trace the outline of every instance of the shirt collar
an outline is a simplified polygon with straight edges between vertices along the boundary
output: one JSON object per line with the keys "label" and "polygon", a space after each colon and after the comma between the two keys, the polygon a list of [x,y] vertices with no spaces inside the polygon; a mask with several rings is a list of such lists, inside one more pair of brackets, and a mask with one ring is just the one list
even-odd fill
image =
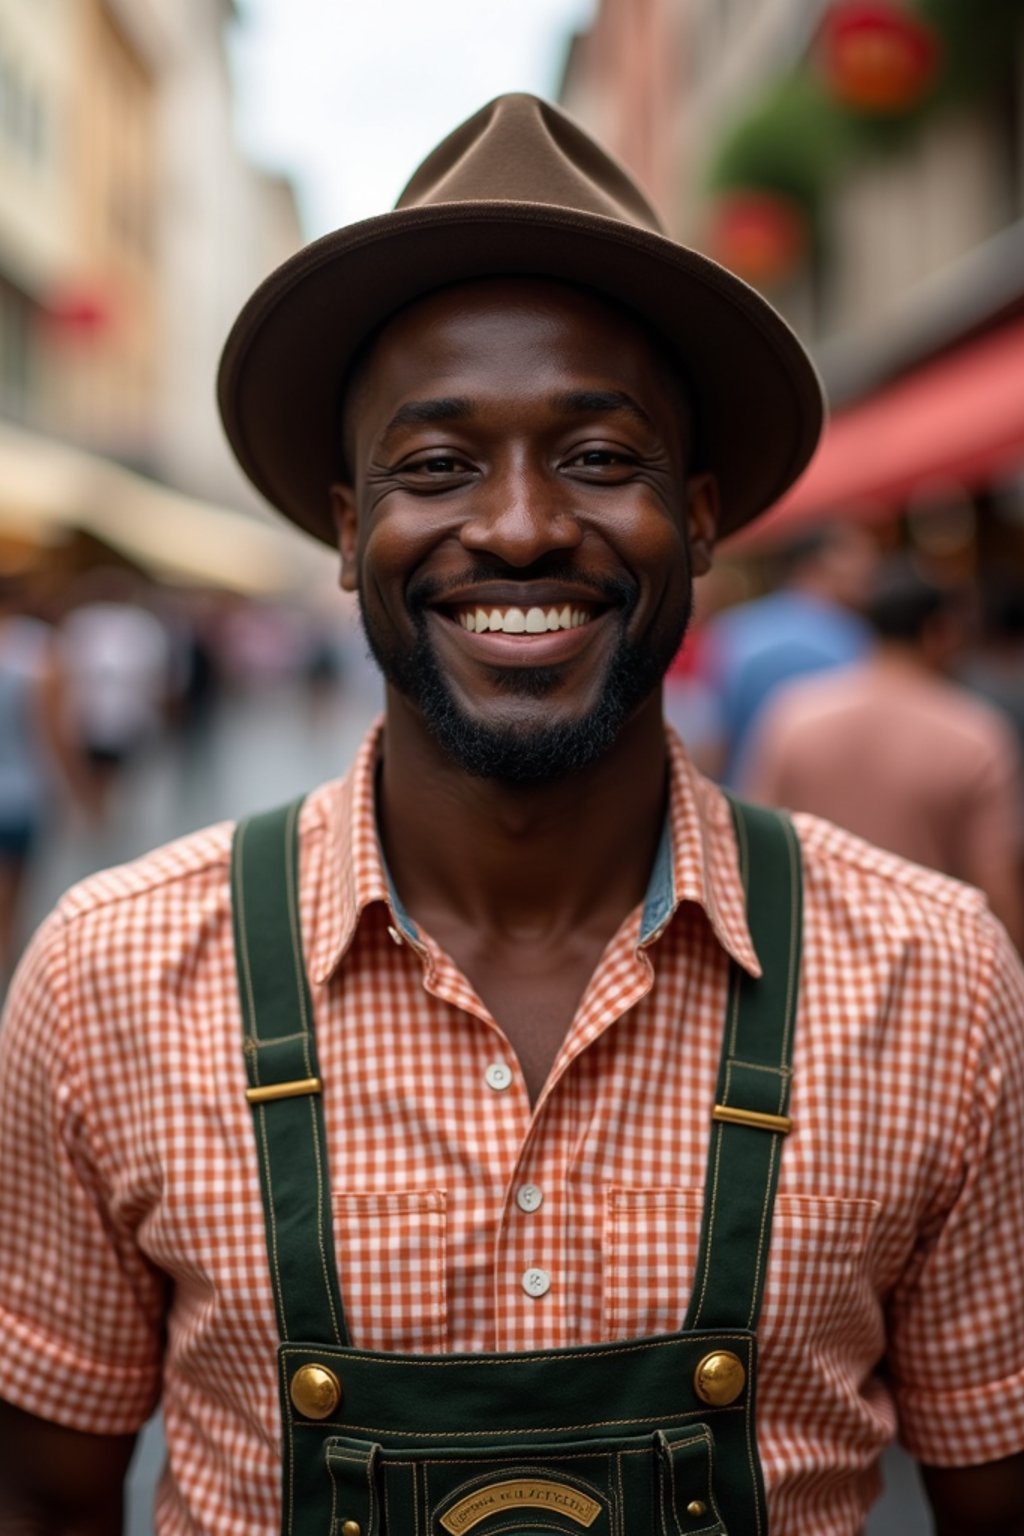
{"label": "shirt collar", "polygon": [[[677,736],[668,729],[669,767],[669,810],[643,904],[638,941],[642,948],[655,942],[683,902],[694,902],[704,911],[720,944],[738,964],[755,977],[762,973],[745,918],[745,900],[730,809],[724,793],[695,770]],[[363,741],[349,776],[313,797],[321,812],[325,840],[321,916],[310,947],[310,970],[315,984],[323,984],[340,964],[351,943],[360,918],[370,904],[381,901],[388,908],[392,925],[415,943],[419,935],[391,885],[378,839],[375,811],[375,782],[383,724],[379,720]]]}

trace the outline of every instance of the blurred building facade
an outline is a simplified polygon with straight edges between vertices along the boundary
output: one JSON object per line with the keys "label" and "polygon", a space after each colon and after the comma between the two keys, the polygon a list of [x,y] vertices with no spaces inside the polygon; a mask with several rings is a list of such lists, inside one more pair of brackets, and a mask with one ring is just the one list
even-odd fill
{"label": "blurred building facade", "polygon": [[[198,498],[253,512],[260,505],[231,460],[217,421],[213,388],[217,356],[237,307],[262,276],[302,242],[291,184],[246,162],[235,140],[226,35],[235,18],[234,0],[0,0],[0,423],[17,423],[19,464],[31,449],[24,429],[39,434],[40,484],[45,480],[47,442],[71,443],[103,462],[122,464]],[[0,521],[5,497],[0,473]]]}
{"label": "blurred building facade", "polygon": [[[573,43],[563,84],[562,102],[646,180],[675,234],[733,267],[783,311],[810,345],[827,384],[834,414],[828,438],[809,474],[763,529],[767,537],[840,512],[895,520],[910,513],[912,533],[959,550],[961,560],[1003,559],[1008,549],[1024,572],[1024,3],[1000,0],[978,9],[947,0],[645,0],[647,63],[615,72],[607,67],[636,0],[602,0],[592,29]],[[643,123],[642,145],[625,125]]]}

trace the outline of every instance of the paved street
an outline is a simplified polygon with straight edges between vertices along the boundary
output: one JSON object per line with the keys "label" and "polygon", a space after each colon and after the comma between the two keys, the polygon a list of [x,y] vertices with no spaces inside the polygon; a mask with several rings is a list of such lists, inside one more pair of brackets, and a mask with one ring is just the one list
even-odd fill
{"label": "paved street", "polygon": [[[37,875],[32,895],[33,919],[40,917],[67,884],[97,867],[130,858],[154,845],[206,823],[270,806],[345,769],[364,730],[379,705],[376,693],[364,680],[343,700],[311,701],[284,687],[229,701],[218,714],[205,740],[186,752],[164,752],[138,772],[125,788],[109,830],[102,837],[82,829],[66,829],[53,841]],[[922,1506],[913,1469],[903,1456],[892,1456],[887,1467],[889,1490],[868,1525],[868,1536],[928,1536],[931,1527]],[[152,1490],[164,1453],[158,1424],[152,1425],[140,1441],[131,1479],[127,1536],[151,1536]]]}

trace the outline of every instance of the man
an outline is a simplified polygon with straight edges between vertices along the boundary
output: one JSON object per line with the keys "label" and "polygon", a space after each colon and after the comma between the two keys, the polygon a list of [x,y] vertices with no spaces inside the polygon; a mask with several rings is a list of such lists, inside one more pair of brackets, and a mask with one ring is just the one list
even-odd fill
{"label": "man", "polygon": [[725,748],[723,782],[734,787],[743,783],[750,738],[764,707],[779,688],[799,677],[825,672],[864,659],[871,647],[871,632],[861,613],[877,556],[871,536],[855,523],[836,523],[809,531],[781,550],[774,561],[779,587],[761,597],[726,609],[712,620],[704,634],[704,671],[718,701]]}
{"label": "man", "polygon": [[876,1459],[896,1428],[923,1462],[941,1533],[1024,1529],[1021,1263],[1022,981],[1014,956],[975,892],[872,855],[829,826],[736,813],[662,732],[658,682],[684,631],[691,578],[708,567],[714,526],[738,527],[776,497],[808,458],[822,417],[815,375],[783,323],[741,283],[669,241],[622,172],[554,108],[522,95],[493,102],[428,156],[394,213],[329,237],[275,274],[244,310],[224,355],[220,403],[245,468],[295,522],[340,545],[343,585],[359,590],[367,637],[388,681],[386,718],[345,782],[313,792],[301,810],[197,835],[73,891],[35,940],[3,1030],[1,1373],[6,1510],[20,1530],[111,1531],[133,1435],[160,1398],[170,1447],[156,1511],[161,1532],[520,1533],[859,1532],[877,1485]]}
{"label": "man", "polygon": [[895,556],[879,570],[866,611],[879,642],[871,659],[827,677],[799,681],[782,690],[767,710],[752,740],[744,791],[754,799],[823,816],[885,848],[980,887],[1019,949],[1024,941],[1024,909],[1021,886],[1021,758],[1010,722],[999,712],[947,678],[964,644],[963,595],[928,579],[907,556]]}

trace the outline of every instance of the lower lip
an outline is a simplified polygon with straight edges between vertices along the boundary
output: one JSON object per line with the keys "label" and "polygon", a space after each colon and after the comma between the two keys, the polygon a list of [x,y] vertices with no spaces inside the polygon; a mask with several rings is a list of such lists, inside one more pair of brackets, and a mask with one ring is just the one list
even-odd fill
{"label": "lower lip", "polygon": [[536,634],[510,634],[500,631],[477,632],[465,629],[458,621],[431,610],[428,617],[452,638],[461,643],[470,656],[494,665],[530,667],[559,664],[572,659],[599,637],[612,615],[613,610],[608,610],[574,629],[550,631]]}

